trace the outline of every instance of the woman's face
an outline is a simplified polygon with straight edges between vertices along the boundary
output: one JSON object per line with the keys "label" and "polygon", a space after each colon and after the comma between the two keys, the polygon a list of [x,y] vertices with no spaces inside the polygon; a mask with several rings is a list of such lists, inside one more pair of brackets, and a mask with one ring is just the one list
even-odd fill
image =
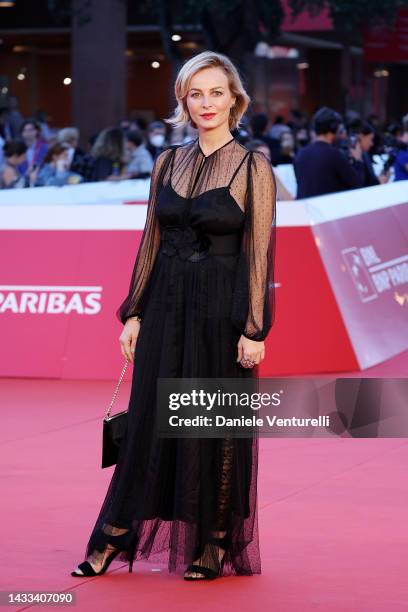
{"label": "woman's face", "polygon": [[220,67],[212,67],[200,70],[191,78],[186,98],[187,107],[191,118],[199,130],[207,130],[217,128],[225,124],[229,127],[229,118],[231,106],[235,103],[236,98],[232,96],[229,86],[227,75]]}
{"label": "woman's face", "polygon": [[68,161],[68,152],[69,151],[65,150],[58,154],[54,155],[52,161],[53,165],[65,165]]}
{"label": "woman's face", "polygon": [[372,147],[374,142],[374,136],[373,132],[368,134],[360,134],[359,140],[360,142],[361,147],[364,152],[368,152]]}
{"label": "woman's face", "polygon": [[29,123],[27,123],[24,127],[22,131],[22,137],[25,142],[29,147],[38,137],[38,133],[36,128],[33,124]]}

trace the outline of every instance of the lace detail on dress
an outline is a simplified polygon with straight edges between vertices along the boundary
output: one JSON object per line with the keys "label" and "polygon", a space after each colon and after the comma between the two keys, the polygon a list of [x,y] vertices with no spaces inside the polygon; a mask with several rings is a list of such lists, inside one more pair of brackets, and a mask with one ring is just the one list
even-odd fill
{"label": "lace detail on dress", "polygon": [[231,507],[231,482],[233,471],[233,454],[234,448],[233,443],[233,439],[229,438],[225,438],[222,440],[221,451],[221,456],[220,479],[218,490],[218,497],[216,509],[216,516],[214,529],[222,531],[228,529],[228,520],[227,522]]}

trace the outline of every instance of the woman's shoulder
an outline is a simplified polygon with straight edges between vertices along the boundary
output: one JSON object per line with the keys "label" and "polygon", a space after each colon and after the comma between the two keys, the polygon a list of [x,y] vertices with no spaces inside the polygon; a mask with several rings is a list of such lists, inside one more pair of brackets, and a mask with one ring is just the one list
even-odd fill
{"label": "woman's shoulder", "polygon": [[248,161],[250,161],[253,167],[257,167],[261,169],[271,165],[270,162],[263,152],[251,149],[246,144],[242,142],[237,139],[235,139],[236,144],[241,150],[245,157],[248,157]]}
{"label": "woman's shoulder", "polygon": [[251,164],[250,173],[252,176],[255,184],[265,183],[270,185],[274,184],[276,190],[276,179],[273,167],[270,161],[262,151],[250,151],[250,162]]}
{"label": "woman's shoulder", "polygon": [[262,151],[252,150],[247,149],[251,154],[252,162],[253,160],[253,165],[259,168],[259,169],[263,169],[267,168],[271,170],[272,170],[272,165],[269,159],[268,158]]}
{"label": "woman's shoulder", "polygon": [[248,157],[262,164],[264,159],[267,163],[268,161],[267,157],[260,151],[258,151],[248,148],[245,143],[244,143],[237,141],[237,143],[242,149]]}

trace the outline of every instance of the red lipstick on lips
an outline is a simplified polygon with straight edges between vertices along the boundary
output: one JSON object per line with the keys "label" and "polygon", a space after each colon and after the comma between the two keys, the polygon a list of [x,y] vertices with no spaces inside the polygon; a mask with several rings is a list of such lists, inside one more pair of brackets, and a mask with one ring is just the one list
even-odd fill
{"label": "red lipstick on lips", "polygon": [[205,119],[209,119],[213,118],[216,114],[217,113],[208,113],[200,115]]}

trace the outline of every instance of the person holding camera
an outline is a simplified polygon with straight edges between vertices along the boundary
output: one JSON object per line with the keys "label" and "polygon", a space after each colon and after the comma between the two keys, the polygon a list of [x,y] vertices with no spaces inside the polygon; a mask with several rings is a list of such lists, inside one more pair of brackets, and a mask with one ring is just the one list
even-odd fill
{"label": "person holding camera", "polygon": [[314,129],[316,134],[315,141],[301,149],[297,154],[294,161],[294,168],[298,186],[297,193],[298,199],[338,192],[343,190],[361,188],[364,184],[365,172],[360,143],[356,141],[354,145],[349,145],[347,158],[339,149],[334,146],[339,131],[342,125],[342,118],[338,113],[328,107],[323,107],[316,112],[313,118]]}

